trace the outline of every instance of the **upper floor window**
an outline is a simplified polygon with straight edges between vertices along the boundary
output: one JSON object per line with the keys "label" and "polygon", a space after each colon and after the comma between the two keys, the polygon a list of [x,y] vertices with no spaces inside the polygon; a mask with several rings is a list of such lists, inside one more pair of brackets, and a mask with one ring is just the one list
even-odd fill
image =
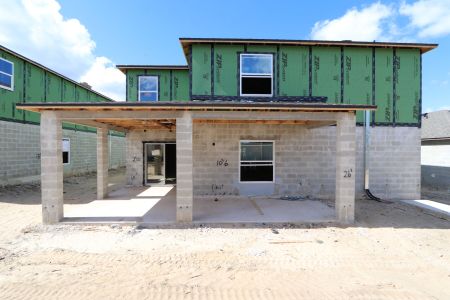
{"label": "upper floor window", "polygon": [[240,54],[240,96],[273,96],[273,54]]}
{"label": "upper floor window", "polygon": [[139,101],[145,102],[146,101],[157,101],[159,100],[158,89],[158,76],[140,76],[139,79],[139,92],[138,90]]}
{"label": "upper floor window", "polygon": [[0,88],[4,88],[12,91],[14,87],[13,88],[14,82],[14,67],[13,63],[5,59],[1,58],[0,59]]}

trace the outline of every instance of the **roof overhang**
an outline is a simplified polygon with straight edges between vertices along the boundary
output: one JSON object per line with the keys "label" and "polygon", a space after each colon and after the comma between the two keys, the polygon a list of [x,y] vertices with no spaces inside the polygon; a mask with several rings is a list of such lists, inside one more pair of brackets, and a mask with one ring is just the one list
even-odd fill
{"label": "roof overhang", "polygon": [[342,112],[369,110],[376,110],[377,105],[353,104],[340,104],[318,103],[292,102],[244,102],[222,101],[192,101],[164,102],[115,102],[111,103],[95,102],[87,102],[80,103],[76,102],[52,103],[47,102],[35,103],[22,103],[15,105],[19,109],[36,112],[40,112],[45,110],[56,111],[119,111],[117,110],[132,111],[178,110],[187,111],[214,111],[218,110],[223,111],[312,111],[321,112],[325,111]]}
{"label": "roof overhang", "polygon": [[337,104],[315,103],[281,102],[262,102],[200,101],[191,101],[189,102],[162,102],[144,103],[140,102],[132,103],[123,102],[107,103],[27,103],[17,104],[16,108],[41,113],[47,111],[58,112],[64,122],[79,124],[100,128],[102,127],[119,131],[157,129],[171,129],[176,125],[176,121],[185,111],[192,111],[194,122],[199,123],[249,123],[272,124],[289,124],[304,125],[312,128],[332,125],[336,123],[335,113],[344,112],[354,112],[364,110],[376,110],[376,106],[370,105]]}
{"label": "roof overhang", "polygon": [[187,70],[189,69],[187,65],[116,65],[116,69],[117,68],[125,74],[126,74],[127,70]]}
{"label": "roof overhang", "polygon": [[189,54],[189,47],[193,44],[203,44],[201,43],[210,44],[212,43],[217,44],[251,44],[274,45],[286,45],[309,46],[337,46],[360,47],[398,48],[419,49],[422,54],[436,48],[439,44],[415,43],[406,43],[384,42],[376,42],[354,41],[349,40],[335,41],[313,40],[297,40],[275,39],[252,39],[230,38],[179,38],[180,42],[182,46],[186,59]]}

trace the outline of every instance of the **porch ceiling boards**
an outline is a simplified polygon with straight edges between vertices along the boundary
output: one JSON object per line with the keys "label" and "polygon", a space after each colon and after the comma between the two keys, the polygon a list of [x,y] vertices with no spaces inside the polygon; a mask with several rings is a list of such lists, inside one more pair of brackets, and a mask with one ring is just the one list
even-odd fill
{"label": "porch ceiling boards", "polygon": [[156,119],[152,120],[144,119],[94,119],[94,121],[103,124],[118,128],[123,128],[129,130],[153,129],[161,129],[165,128],[170,129],[174,128],[176,123],[175,119]]}
{"label": "porch ceiling boards", "polygon": [[[128,130],[138,130],[167,129],[174,129],[176,126],[176,119],[149,120],[145,119],[94,119],[94,121],[103,124],[112,128],[122,128]],[[324,121],[291,120],[235,120],[231,119],[215,120],[194,119],[192,122],[202,124],[250,124],[248,123],[270,125],[277,124],[300,125],[311,127],[316,127],[334,125],[336,122]]]}

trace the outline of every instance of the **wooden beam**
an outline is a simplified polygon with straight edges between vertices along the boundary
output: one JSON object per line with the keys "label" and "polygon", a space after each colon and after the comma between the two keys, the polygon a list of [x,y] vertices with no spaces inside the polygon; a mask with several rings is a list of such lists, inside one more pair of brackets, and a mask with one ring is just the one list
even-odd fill
{"label": "wooden beam", "polygon": [[308,121],[296,120],[225,120],[227,119],[221,120],[219,119],[217,120],[197,119],[193,121],[195,122],[193,123],[207,124],[264,124],[268,125],[275,124],[283,124],[302,125],[306,125]]}
{"label": "wooden beam", "polygon": [[96,128],[103,128],[117,131],[126,133],[127,131],[127,129],[123,127],[119,126],[116,126],[111,124],[107,124],[93,120],[88,120],[80,119],[82,120],[74,119],[69,120],[71,121],[63,120],[63,122],[64,122],[76,124],[83,125]]}
{"label": "wooden beam", "polygon": [[312,122],[308,123],[311,124],[307,126],[308,129],[312,129],[317,128],[328,126],[334,125],[337,123],[335,122],[328,122],[326,121],[322,122],[318,121],[320,122]]}
{"label": "wooden beam", "polygon": [[131,111],[121,109],[123,110],[99,111],[72,110],[56,111],[56,112],[62,119],[66,120],[75,119],[79,120],[84,119],[105,119],[103,120],[112,119],[110,120],[119,119],[152,119],[156,120],[161,119],[175,119],[181,116],[182,111],[149,111],[141,110]]}
{"label": "wooden beam", "polygon": [[288,120],[295,121],[293,120],[312,121],[331,121],[335,122],[338,118],[339,114],[341,114],[344,112],[275,112],[271,111],[263,112],[248,112],[244,111],[226,112],[211,112],[193,112],[193,119],[216,120],[284,120]]}

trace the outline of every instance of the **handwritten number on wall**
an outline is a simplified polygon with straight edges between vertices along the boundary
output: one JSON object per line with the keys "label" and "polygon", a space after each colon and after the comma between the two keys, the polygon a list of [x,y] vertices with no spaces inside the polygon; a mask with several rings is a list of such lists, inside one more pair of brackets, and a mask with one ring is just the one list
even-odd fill
{"label": "handwritten number on wall", "polygon": [[347,169],[349,170],[344,170],[344,178],[348,178],[352,177],[352,171],[353,173],[352,169]]}
{"label": "handwritten number on wall", "polygon": [[220,166],[227,167],[229,165],[228,161],[222,158],[222,159],[217,160],[216,165],[220,167]]}

